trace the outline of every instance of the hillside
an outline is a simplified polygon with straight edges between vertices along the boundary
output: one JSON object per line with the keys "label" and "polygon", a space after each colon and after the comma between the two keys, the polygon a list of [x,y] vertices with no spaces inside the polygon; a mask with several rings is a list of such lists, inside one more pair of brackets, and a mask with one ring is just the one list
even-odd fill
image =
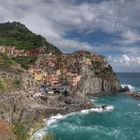
{"label": "hillside", "polygon": [[[0,94],[5,91],[10,90],[14,88],[18,88],[18,87],[20,83],[20,82],[17,78],[24,70],[21,68],[19,64],[18,64],[10,58],[4,54],[1,54],[0,52]],[[16,78],[16,79],[14,78],[15,76]]]}
{"label": "hillside", "polygon": [[[77,51],[71,54],[69,54],[70,56],[80,60],[80,59],[84,59],[84,61],[88,64],[85,64],[90,66],[88,67],[90,71],[91,70],[93,73],[94,71],[94,75],[100,78],[106,79],[109,80],[109,79],[111,80],[116,79],[116,75],[113,70],[111,65],[107,62],[107,58],[106,57],[101,55],[97,55],[95,52],[83,51]],[[78,69],[78,66],[80,70],[82,66],[82,64],[79,65],[77,62],[76,66]]]}
{"label": "hillside", "polygon": [[52,52],[50,53],[60,54],[61,52],[58,48],[53,45],[45,40],[46,39],[41,36],[42,35],[38,35],[32,32],[24,25],[19,22],[6,22],[8,23],[4,23],[0,24],[0,46],[16,46],[17,49],[29,50],[41,47],[45,47],[44,48],[46,52],[47,53]]}
{"label": "hillside", "polygon": [[16,72],[15,71],[17,70],[22,71],[21,67],[13,60],[6,55],[1,53],[0,54],[0,71],[1,69],[7,71],[8,71],[8,70]]}

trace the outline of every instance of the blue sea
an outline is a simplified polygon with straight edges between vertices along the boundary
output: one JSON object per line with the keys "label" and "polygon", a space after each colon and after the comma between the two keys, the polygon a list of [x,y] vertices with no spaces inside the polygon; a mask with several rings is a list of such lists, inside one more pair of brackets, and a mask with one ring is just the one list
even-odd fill
{"label": "blue sea", "polygon": [[[99,106],[104,105],[108,105],[108,109],[107,111],[99,110],[101,109],[95,110],[97,109],[91,110],[85,110],[77,113],[73,113],[65,116],[59,115],[58,115],[50,120],[50,123],[47,128],[48,129],[44,129],[44,131],[48,131],[52,133],[53,133],[54,137],[55,140],[140,140],[140,100],[132,98],[122,94],[111,94],[113,95],[109,95],[93,98],[91,99],[93,103],[95,103]],[[118,73],[117,75],[122,85],[128,85],[132,91],[140,91],[140,73]]]}

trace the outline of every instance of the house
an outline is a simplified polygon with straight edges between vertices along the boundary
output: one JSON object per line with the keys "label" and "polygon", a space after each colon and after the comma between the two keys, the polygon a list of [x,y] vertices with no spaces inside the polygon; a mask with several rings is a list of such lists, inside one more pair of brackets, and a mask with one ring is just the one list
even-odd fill
{"label": "house", "polygon": [[43,55],[45,52],[43,48],[34,48],[36,49],[32,49],[28,51],[28,55],[33,56]]}
{"label": "house", "polygon": [[2,53],[6,53],[6,47],[4,46],[0,46],[0,52]]}
{"label": "house", "polygon": [[53,85],[53,84],[58,82],[58,76],[55,74],[49,74],[47,78],[47,83],[48,83],[52,85]]}
{"label": "house", "polygon": [[42,74],[39,72],[35,72],[34,77],[35,80],[37,81],[41,81],[42,79]]}
{"label": "house", "polygon": [[57,69],[59,70],[56,70],[56,75],[59,76],[61,75],[61,70]]}
{"label": "house", "polygon": [[30,74],[34,74],[34,70],[35,71],[33,67],[31,67],[26,71]]}
{"label": "house", "polygon": [[71,83],[71,84],[73,87],[76,86],[81,79],[82,76],[81,75],[77,75],[73,77]]}

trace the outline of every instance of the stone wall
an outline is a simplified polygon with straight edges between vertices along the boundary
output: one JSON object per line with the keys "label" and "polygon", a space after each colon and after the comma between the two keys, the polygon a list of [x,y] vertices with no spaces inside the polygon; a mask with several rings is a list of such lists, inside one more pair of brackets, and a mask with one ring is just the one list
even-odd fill
{"label": "stone wall", "polygon": [[33,78],[26,74],[16,73],[4,71],[0,71],[0,78],[4,79],[4,80],[9,82],[10,83],[11,82],[12,83],[17,80],[21,81],[21,87],[26,90],[37,90],[39,86],[39,82],[35,81]]}

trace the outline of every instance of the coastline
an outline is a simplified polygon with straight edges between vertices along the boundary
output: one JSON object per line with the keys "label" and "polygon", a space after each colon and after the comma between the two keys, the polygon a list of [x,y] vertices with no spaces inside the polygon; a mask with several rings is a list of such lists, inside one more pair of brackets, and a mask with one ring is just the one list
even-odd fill
{"label": "coastline", "polygon": [[51,116],[44,119],[43,118],[44,123],[44,127],[39,129],[34,133],[33,134],[31,138],[31,140],[42,140],[43,136],[47,134],[48,130],[48,127],[53,124],[57,122],[58,121],[65,119],[70,116],[77,114],[87,114],[91,112],[99,112],[97,113],[108,112],[114,110],[114,106],[110,105],[106,105],[104,109],[102,106],[95,106],[91,108],[87,109],[78,110],[78,109],[72,112],[66,112],[63,114],[59,113]]}

